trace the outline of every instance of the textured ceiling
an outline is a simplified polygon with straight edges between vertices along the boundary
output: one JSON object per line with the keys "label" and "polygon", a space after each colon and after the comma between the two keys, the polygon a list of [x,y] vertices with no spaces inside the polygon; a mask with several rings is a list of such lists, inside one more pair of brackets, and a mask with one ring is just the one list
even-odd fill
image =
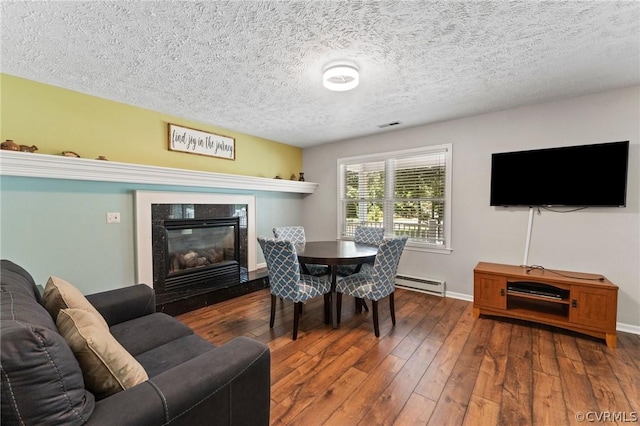
{"label": "textured ceiling", "polygon": [[[640,84],[640,1],[512,1],[423,2],[393,0],[389,1],[270,1],[152,2],[124,1],[22,2],[2,1],[1,72],[294,145],[304,147],[385,131],[377,126],[399,120],[400,128]],[[356,63],[361,71],[360,85],[351,92],[330,92],[322,87],[321,71],[326,64],[342,58]]]}

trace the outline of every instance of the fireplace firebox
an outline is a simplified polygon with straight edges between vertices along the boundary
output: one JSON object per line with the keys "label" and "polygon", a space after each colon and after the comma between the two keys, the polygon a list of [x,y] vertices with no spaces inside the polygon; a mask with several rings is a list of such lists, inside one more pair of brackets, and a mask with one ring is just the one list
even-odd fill
{"label": "fireplace firebox", "polygon": [[209,218],[164,219],[157,224],[154,233],[155,237],[154,264],[154,287],[160,296],[167,293],[178,294],[192,294],[215,288],[222,288],[239,284],[242,266],[240,254],[241,229],[239,217],[217,217]]}
{"label": "fireplace firebox", "polygon": [[204,285],[211,285],[222,286],[238,282],[240,273],[239,252],[239,243],[240,237],[238,216],[228,218],[194,219],[169,219],[164,221],[165,246],[164,265],[165,274],[164,285],[164,290],[169,291],[185,287]]}

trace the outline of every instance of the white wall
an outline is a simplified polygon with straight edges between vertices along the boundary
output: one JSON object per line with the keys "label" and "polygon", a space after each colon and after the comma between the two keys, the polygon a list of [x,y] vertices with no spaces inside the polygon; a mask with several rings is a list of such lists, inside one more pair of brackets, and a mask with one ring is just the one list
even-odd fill
{"label": "white wall", "polygon": [[561,214],[543,210],[540,215],[535,215],[528,263],[555,269],[600,273],[619,286],[618,322],[640,328],[640,86],[607,92],[401,130],[309,148],[302,153],[306,180],[320,183],[318,191],[302,200],[303,222],[308,240],[332,239],[336,237],[337,221],[336,170],[337,158],[447,143],[453,144],[452,254],[448,255],[405,250],[400,266],[400,273],[443,279],[447,281],[447,292],[473,296],[473,269],[478,261],[514,264],[522,264],[528,220],[528,208],[497,208],[489,206],[491,153],[496,152],[629,140],[630,146],[627,204],[626,208],[590,208],[582,211]]}

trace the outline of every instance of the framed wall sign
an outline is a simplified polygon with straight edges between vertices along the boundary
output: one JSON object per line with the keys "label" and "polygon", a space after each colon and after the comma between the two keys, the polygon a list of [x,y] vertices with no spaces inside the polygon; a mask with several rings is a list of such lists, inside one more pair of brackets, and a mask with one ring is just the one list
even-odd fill
{"label": "framed wall sign", "polygon": [[235,139],[230,137],[202,131],[169,123],[168,125],[169,143],[169,150],[184,152],[215,157],[233,160],[235,160]]}

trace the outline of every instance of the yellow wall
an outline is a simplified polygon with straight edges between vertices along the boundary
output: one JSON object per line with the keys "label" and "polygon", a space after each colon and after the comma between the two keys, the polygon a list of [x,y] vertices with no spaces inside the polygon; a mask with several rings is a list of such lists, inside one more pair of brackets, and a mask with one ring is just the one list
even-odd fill
{"label": "yellow wall", "polygon": [[[286,179],[301,171],[303,151],[299,148],[241,133],[152,111],[32,81],[0,73],[1,109],[0,140],[11,139],[22,145],[36,145],[40,154],[59,154],[63,151],[74,151],[84,158],[106,157],[112,161],[262,177],[272,177],[279,175]],[[167,122],[236,138],[236,160],[230,160],[172,151],[168,151],[168,130]]]}

